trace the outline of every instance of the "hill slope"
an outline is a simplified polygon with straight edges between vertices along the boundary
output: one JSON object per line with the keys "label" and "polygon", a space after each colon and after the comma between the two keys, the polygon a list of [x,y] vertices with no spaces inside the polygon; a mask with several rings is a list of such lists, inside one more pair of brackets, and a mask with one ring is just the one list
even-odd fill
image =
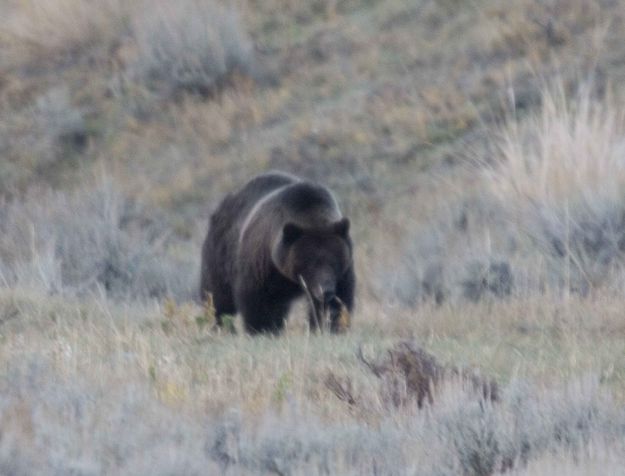
{"label": "hill slope", "polygon": [[[1,3],[0,81],[0,474],[155,474],[273,474],[493,474],[511,469],[521,474],[589,474],[622,467],[625,330],[621,322],[625,237],[623,76],[625,72],[624,2],[608,0],[503,1],[245,0],[227,6],[202,0],[174,2],[32,0]],[[353,328],[343,336],[308,335],[300,306],[294,310],[285,335],[277,339],[228,335],[212,330],[212,309],[195,304],[201,243],[209,214],[223,194],[258,172],[278,168],[331,185],[352,221],[360,286]],[[405,339],[412,339],[444,365],[476,368],[503,387],[499,403],[484,402],[453,378],[436,390],[433,405],[424,411],[412,400],[406,375],[377,376],[359,357],[359,348],[371,359],[381,359]]]}

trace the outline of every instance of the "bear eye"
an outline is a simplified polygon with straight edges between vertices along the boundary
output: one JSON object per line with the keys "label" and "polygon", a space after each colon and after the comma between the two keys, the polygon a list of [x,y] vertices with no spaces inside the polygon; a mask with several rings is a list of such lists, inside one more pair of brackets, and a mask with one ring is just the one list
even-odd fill
{"label": "bear eye", "polygon": [[288,223],[284,225],[282,233],[283,237],[282,239],[284,244],[291,244],[294,242],[303,234],[303,230],[298,226],[292,223]]}

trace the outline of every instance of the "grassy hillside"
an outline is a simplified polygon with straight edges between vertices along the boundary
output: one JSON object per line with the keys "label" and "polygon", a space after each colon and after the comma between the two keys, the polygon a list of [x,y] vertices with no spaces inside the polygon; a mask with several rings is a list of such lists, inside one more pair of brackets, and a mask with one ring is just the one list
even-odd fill
{"label": "grassy hillside", "polygon": [[[7,0],[0,3],[0,269],[0,474],[470,474],[617,474],[625,461],[625,326],[622,320],[625,253],[625,130],[623,77],[625,73],[625,2],[609,0],[438,0],[369,0],[168,1]],[[352,329],[342,336],[308,334],[302,305],[296,307],[283,336],[254,338],[214,330],[212,310],[196,303],[200,247],[210,214],[223,194],[268,169],[281,169],[325,183],[334,189],[353,225],[359,288]],[[482,399],[463,370],[433,377],[432,402],[419,406],[411,382],[421,362],[399,352],[406,340],[428,352],[446,369],[462,368],[498,382],[498,400]]]}

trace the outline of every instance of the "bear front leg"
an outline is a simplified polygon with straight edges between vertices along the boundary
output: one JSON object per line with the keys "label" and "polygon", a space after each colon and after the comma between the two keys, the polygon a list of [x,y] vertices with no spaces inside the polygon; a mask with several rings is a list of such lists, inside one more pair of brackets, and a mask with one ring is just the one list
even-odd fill
{"label": "bear front leg", "polygon": [[341,278],[337,284],[336,293],[337,297],[340,298],[343,303],[351,314],[353,310],[354,304],[354,300],[356,281],[353,265]]}
{"label": "bear front leg", "polygon": [[219,327],[223,327],[223,316],[226,315],[234,316],[236,313],[236,308],[232,296],[231,292],[218,292],[216,291],[213,296],[213,302],[215,310],[216,323]]}
{"label": "bear front leg", "polygon": [[[351,316],[354,306],[354,299],[356,280],[353,265],[337,283],[336,294],[337,296],[346,308],[350,315],[349,321],[351,320]],[[333,307],[331,302],[330,313],[330,328],[333,333],[342,332],[340,331],[345,330],[340,323],[341,313],[342,309],[339,307]],[[348,322],[346,326],[350,326]]]}
{"label": "bear front leg", "polygon": [[223,326],[223,315],[235,315],[237,310],[234,301],[231,288],[228,284],[213,278],[212,282],[208,280],[206,285],[203,284],[201,292],[202,303],[205,304],[208,300],[212,298],[212,303],[214,307],[216,324],[219,328]]}
{"label": "bear front leg", "polygon": [[246,331],[251,334],[265,333],[278,334],[284,329],[286,319],[290,305],[290,301],[280,298],[259,290],[248,290],[245,292],[241,292],[238,297],[238,306],[241,312]]}

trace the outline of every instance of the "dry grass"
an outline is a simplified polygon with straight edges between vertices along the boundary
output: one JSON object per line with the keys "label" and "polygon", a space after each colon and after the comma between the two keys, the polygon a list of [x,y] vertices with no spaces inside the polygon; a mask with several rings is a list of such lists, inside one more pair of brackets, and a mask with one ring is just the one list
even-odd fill
{"label": "dry grass", "polygon": [[137,57],[129,66],[129,74],[153,89],[160,90],[169,95],[178,95],[183,92],[198,94],[205,97],[214,95],[228,83],[233,80],[233,75],[250,75],[254,67],[252,45],[240,25],[235,11],[227,10],[210,1],[187,0],[173,4],[165,1],[151,3],[142,15],[134,17],[132,32],[136,41]]}
{"label": "dry grass", "polygon": [[[495,468],[512,464],[521,469],[526,461],[553,451],[588,451],[605,440],[611,447],[622,430],[621,416],[610,394],[623,395],[625,384],[615,349],[623,345],[623,330],[616,312],[610,315],[610,306],[618,307],[615,300],[556,303],[546,298],[530,306],[525,301],[494,306],[476,305],[462,314],[464,328],[458,328],[459,308],[421,310],[402,319],[387,310],[383,318],[368,305],[351,333],[344,336],[311,336],[304,331],[303,316],[291,323],[285,335],[279,339],[215,334],[197,318],[203,311],[193,306],[119,305],[103,299],[78,301],[46,297],[34,291],[5,290],[0,297],[2,383],[0,461],[6,469],[25,464],[88,467],[97,475],[116,470],[124,474],[160,474],[168,468],[194,468],[193,459],[209,465],[226,465],[233,474],[263,468],[270,473],[272,464],[295,474],[371,472],[376,465],[385,475],[418,464],[421,474],[431,474],[436,466],[445,474],[456,474],[460,467],[468,474],[490,474]],[[356,356],[361,345],[368,357],[383,354],[399,336],[414,335],[445,362],[476,364],[504,383],[499,403],[477,405],[476,394],[465,393],[453,380],[437,392],[429,410],[419,410],[417,403],[394,406],[385,380],[379,380]],[[326,384],[329,370],[341,381],[349,380],[355,404],[340,400]],[[168,451],[158,469],[140,454]],[[154,446],[149,442],[156,431],[162,444]],[[582,334],[603,346],[581,342]],[[394,327],[383,323],[393,317]],[[620,450],[611,457],[622,458]]]}
{"label": "dry grass", "polygon": [[[585,451],[582,455],[576,454],[574,458],[569,452],[564,452],[556,455],[550,454],[540,458],[528,465],[528,467],[518,471],[513,471],[510,473],[514,475],[551,476],[590,476],[598,474],[619,474],[622,469],[622,464],[619,460],[620,445],[616,444],[614,449],[611,448],[611,444],[606,444],[602,442]],[[578,462],[572,463],[573,458]]]}
{"label": "dry grass", "polygon": [[27,200],[10,202],[0,207],[2,237],[0,241],[0,279],[5,286],[39,289],[52,294],[79,295],[102,294],[112,298],[134,300],[175,295],[179,299],[193,299],[195,282],[199,273],[191,251],[180,241],[172,243],[171,232],[166,226],[161,216],[143,209],[135,202],[120,191],[110,179],[105,177],[71,193],[36,190]]}
{"label": "dry grass", "polygon": [[112,47],[127,32],[129,19],[138,2],[117,0],[92,1],[88,0],[61,0],[45,1],[27,0],[14,3],[13,9],[5,6],[7,15],[3,26],[2,41],[10,48],[14,60],[25,61],[43,61],[59,55],[79,55],[86,49]]}
{"label": "dry grass", "polygon": [[622,138],[625,131],[625,119],[610,97],[596,98],[588,86],[582,86],[576,96],[568,99],[562,84],[558,83],[554,88],[544,88],[540,110],[519,122],[512,120],[499,145],[499,160],[487,178],[490,188],[520,232],[533,239],[532,247],[541,251],[548,265],[568,288],[583,292],[611,282],[621,284],[617,276],[621,273],[624,236],[623,221],[624,204],[621,191],[625,182],[625,144]]}
{"label": "dry grass", "polygon": [[554,213],[563,214],[566,207],[574,214],[579,210],[603,209],[604,203],[610,204],[619,203],[621,198],[619,193],[625,180],[625,145],[622,139],[625,128],[625,118],[620,110],[609,97],[596,99],[590,87],[582,87],[573,100],[569,99],[561,82],[543,91],[540,111],[519,123],[511,121],[510,126],[505,132],[500,146],[501,162],[493,172],[491,183],[494,192],[502,201],[514,203],[521,207],[530,204],[536,207],[554,209]]}
{"label": "dry grass", "polygon": [[[623,145],[623,2],[607,0],[423,1],[238,1],[234,11],[208,1],[163,2],[50,0],[3,2],[0,7],[5,27],[0,34],[0,451],[1,474],[360,474],[487,475],[510,469],[510,474],[588,473],[622,467],[625,329],[622,323]],[[209,213],[223,194],[270,167],[321,180],[334,189],[353,224],[360,292],[351,330],[342,336],[308,334],[300,305],[280,339],[213,332],[212,313],[190,302],[196,287],[199,249]],[[499,383],[500,403],[483,402],[451,378],[433,393],[433,405],[401,398],[401,406],[388,401],[412,385],[400,372],[379,379],[356,356],[360,347],[369,361],[382,362],[404,340],[413,340],[446,368],[467,368]],[[590,74],[593,88],[583,88]]]}

